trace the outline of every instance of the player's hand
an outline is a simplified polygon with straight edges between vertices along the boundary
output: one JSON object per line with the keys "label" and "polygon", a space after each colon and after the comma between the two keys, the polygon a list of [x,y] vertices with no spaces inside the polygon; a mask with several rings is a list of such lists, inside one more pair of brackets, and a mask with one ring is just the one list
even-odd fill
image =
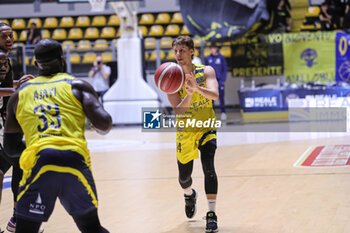
{"label": "player's hand", "polygon": [[190,74],[186,74],[185,77],[185,89],[187,93],[187,94],[192,95],[193,95],[193,94],[198,88],[195,78],[193,73],[191,72]]}
{"label": "player's hand", "polygon": [[32,75],[28,74],[29,75],[24,75],[18,80],[17,87],[16,86],[17,90],[21,85],[29,80],[36,78]]}

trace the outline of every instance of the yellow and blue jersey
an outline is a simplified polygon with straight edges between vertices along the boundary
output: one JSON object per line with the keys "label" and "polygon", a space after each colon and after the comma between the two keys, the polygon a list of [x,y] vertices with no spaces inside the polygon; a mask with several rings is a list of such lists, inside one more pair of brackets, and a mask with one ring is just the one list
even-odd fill
{"label": "yellow and blue jersey", "polygon": [[20,87],[16,117],[22,129],[25,136],[26,148],[23,152],[20,159],[20,165],[24,172],[24,178],[29,175],[31,169],[34,165],[37,158],[37,152],[47,148],[51,148],[61,150],[69,150],[74,151],[80,154],[84,157],[87,164],[90,168],[90,159],[84,135],[85,125],[85,116],[82,105],[72,93],[72,85],[73,77],[65,73],[59,73],[52,77],[40,76],[25,83]]}
{"label": "yellow and blue jersey", "polygon": [[[211,122],[216,121],[215,113],[213,107],[213,101],[205,97],[197,92],[194,92],[190,105],[188,109],[184,115],[184,117],[177,117],[177,120],[184,120],[188,118],[204,121],[211,119]],[[207,88],[204,73],[205,65],[193,64],[195,69],[194,72],[196,83],[201,87]],[[182,89],[178,92],[182,100],[186,97],[187,93],[185,89],[185,84]],[[199,128],[197,129],[201,131],[215,130],[216,130],[215,126],[210,128],[203,128],[203,130]]]}
{"label": "yellow and blue jersey", "polygon": [[[177,126],[176,143],[177,159],[183,164],[187,163],[194,159],[198,159],[198,149],[205,144],[210,141],[216,141],[216,127],[210,124],[209,127],[197,127],[197,125],[189,124],[184,127]],[[190,105],[186,112],[181,116],[176,116],[176,120],[185,122],[185,124],[190,121],[191,122],[196,121],[194,122],[200,121],[204,122],[209,120],[211,124],[216,121],[215,113],[213,107],[213,101],[205,97],[197,92],[194,92]],[[204,73],[205,66],[203,65],[193,64],[195,69],[194,71],[195,79],[198,85],[205,88],[207,87],[205,78]],[[183,99],[186,97],[187,93],[184,86],[179,92],[180,98]]]}

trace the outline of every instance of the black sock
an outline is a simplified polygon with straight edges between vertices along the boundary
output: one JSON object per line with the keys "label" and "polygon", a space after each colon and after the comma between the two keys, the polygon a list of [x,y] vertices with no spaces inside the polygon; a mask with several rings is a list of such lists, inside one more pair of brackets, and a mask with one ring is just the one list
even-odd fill
{"label": "black sock", "polygon": [[15,223],[16,223],[16,218],[15,211],[16,213],[16,208],[13,208],[13,216],[12,217]]}

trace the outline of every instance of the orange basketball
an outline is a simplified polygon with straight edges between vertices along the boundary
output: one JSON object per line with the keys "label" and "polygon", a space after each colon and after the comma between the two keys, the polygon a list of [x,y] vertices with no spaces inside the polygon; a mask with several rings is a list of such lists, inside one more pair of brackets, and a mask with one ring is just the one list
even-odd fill
{"label": "orange basketball", "polygon": [[181,66],[173,62],[166,62],[159,66],[157,69],[154,77],[156,86],[162,91],[169,94],[175,93],[181,90],[185,82],[185,76]]}

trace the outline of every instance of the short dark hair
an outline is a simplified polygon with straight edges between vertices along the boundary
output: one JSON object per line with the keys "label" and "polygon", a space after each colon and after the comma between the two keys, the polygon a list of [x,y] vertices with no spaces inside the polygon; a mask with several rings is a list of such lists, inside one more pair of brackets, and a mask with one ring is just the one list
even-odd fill
{"label": "short dark hair", "polygon": [[34,52],[36,62],[39,69],[39,74],[44,76],[48,76],[61,72],[66,72],[66,64],[64,59],[61,45],[56,40],[50,39],[43,39],[38,42],[35,47]]}
{"label": "short dark hair", "polygon": [[187,36],[178,36],[172,43],[172,48],[175,45],[184,45],[191,49],[194,49],[194,43],[191,37]]}
{"label": "short dark hair", "polygon": [[59,58],[63,56],[63,53],[62,48],[60,43],[55,40],[46,38],[48,39],[46,39],[40,40],[36,45],[34,51],[35,58],[39,63],[43,63],[54,59],[57,58]]}

